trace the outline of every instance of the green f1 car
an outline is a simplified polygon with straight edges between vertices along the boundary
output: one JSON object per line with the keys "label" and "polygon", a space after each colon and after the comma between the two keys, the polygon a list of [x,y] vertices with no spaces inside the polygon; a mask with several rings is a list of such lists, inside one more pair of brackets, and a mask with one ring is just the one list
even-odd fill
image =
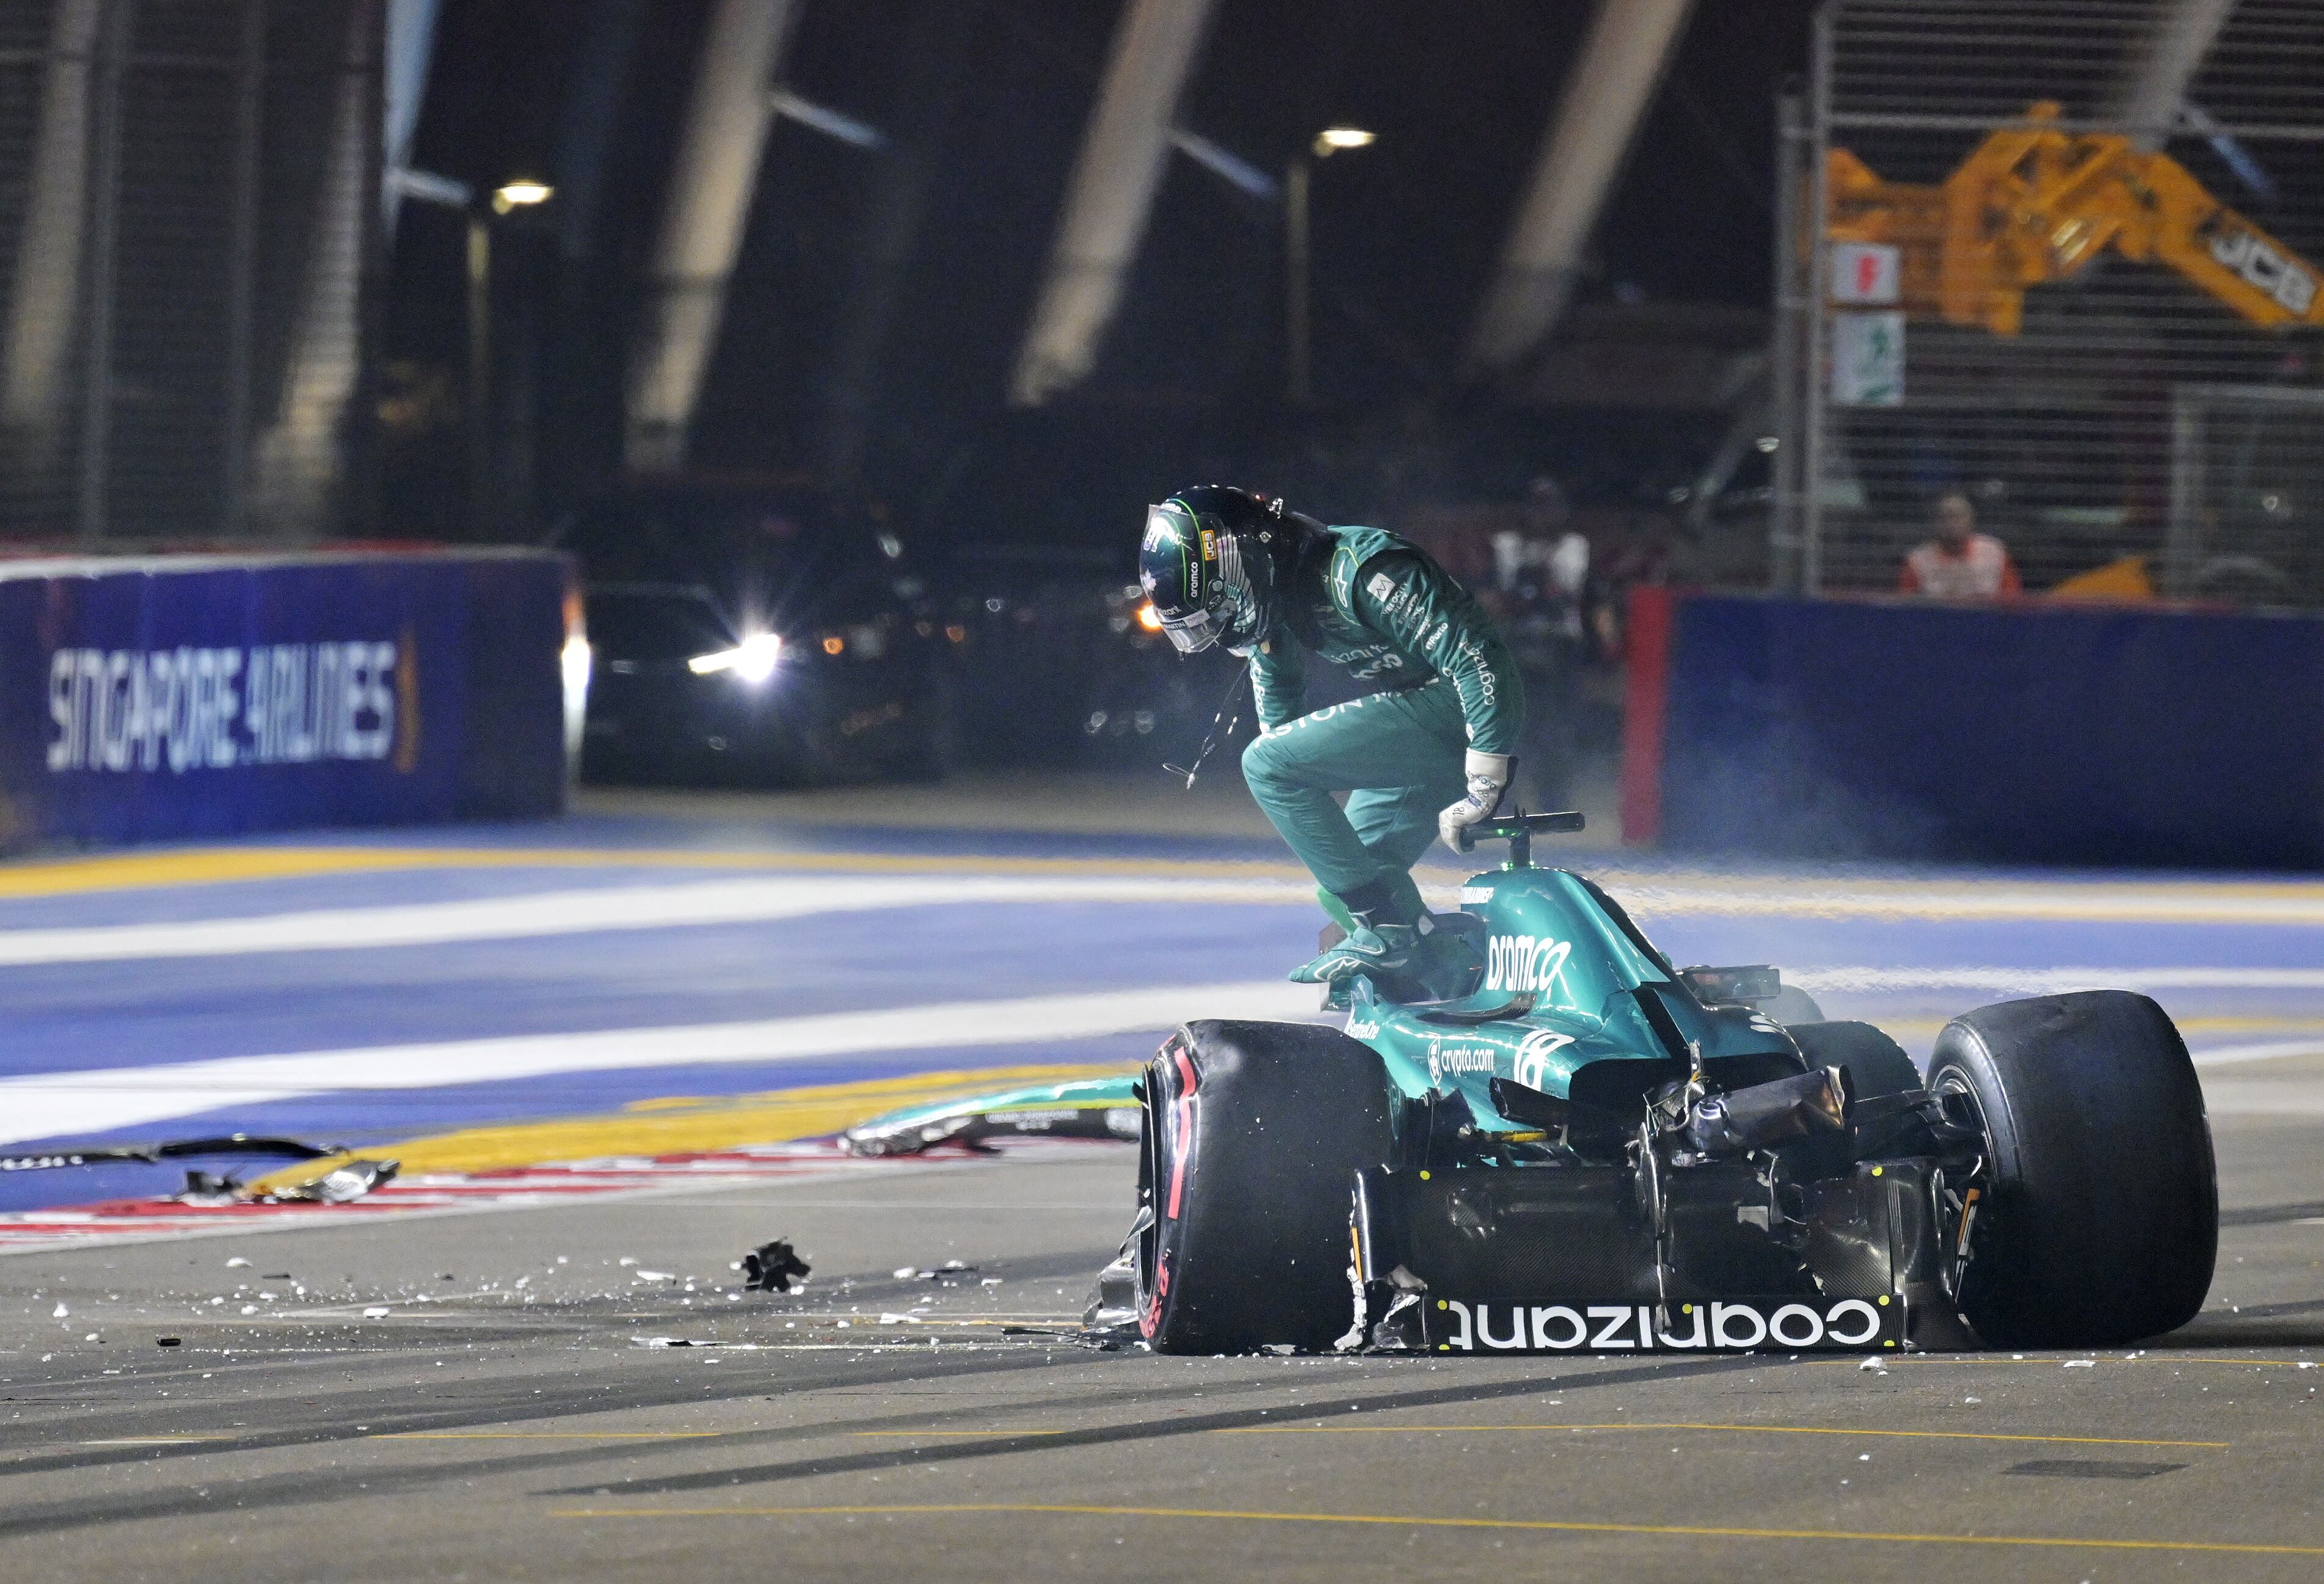
{"label": "green f1 car", "polygon": [[1220,1353],[1282,1347],[1475,1355],[2115,1345],[2172,1330],[2198,1312],[2213,1275],[2218,1217],[2212,1152],[2200,1088],[2181,1037],[2160,1006],[2128,991],[2095,991],[2002,1003],[1958,1016],[1941,1033],[1926,1078],[1888,1036],[1864,1023],[1824,1022],[1767,967],[1676,968],[1588,878],[1530,862],[1536,835],[1581,829],[1581,815],[1504,817],[1476,830],[1509,845],[1507,865],[1472,878],[1447,925],[1476,931],[1484,966],[1467,996],[1421,1002],[1416,988],[1363,976],[1333,988],[1346,1025],[1193,1021],[1167,1040],[1133,1089],[1142,1117],[1137,1219],[1090,1312],[1164,1352]]}

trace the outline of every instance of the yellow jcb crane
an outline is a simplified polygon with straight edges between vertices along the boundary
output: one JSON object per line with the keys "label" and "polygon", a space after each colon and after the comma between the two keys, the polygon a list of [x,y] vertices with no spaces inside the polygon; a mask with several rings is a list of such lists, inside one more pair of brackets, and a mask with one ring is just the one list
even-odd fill
{"label": "yellow jcb crane", "polygon": [[2020,331],[2025,288],[2073,276],[2109,246],[2133,261],[2163,263],[2260,327],[2324,326],[2324,301],[2315,267],[2216,199],[2179,162],[2115,134],[2070,134],[2058,128],[2059,104],[2043,100],[2030,106],[2023,124],[1995,131],[1940,185],[1887,182],[1844,148],[1827,151],[1827,234],[1830,241],[1886,244],[1899,248],[1899,304],[1908,311],[2013,337]]}

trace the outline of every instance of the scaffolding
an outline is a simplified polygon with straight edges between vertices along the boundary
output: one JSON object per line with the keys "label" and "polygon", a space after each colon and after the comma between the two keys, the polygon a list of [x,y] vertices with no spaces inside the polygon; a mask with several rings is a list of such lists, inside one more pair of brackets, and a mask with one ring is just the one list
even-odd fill
{"label": "scaffolding", "polygon": [[1928,536],[1934,500],[1959,492],[2038,591],[2111,572],[2098,586],[2251,603],[2324,606],[2324,95],[2323,0],[1834,0],[1819,15],[1807,95],[1785,106],[1778,185],[1778,471],[1772,543],[1776,586],[1812,592],[1895,588],[1904,554]]}
{"label": "scaffolding", "polygon": [[15,0],[0,10],[0,537],[85,542],[313,537],[332,531],[343,506],[379,219],[382,0]]}

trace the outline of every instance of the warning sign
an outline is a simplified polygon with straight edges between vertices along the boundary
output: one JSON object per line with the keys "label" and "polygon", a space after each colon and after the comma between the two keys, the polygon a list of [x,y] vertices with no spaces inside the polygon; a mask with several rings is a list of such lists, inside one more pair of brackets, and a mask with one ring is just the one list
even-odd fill
{"label": "warning sign", "polygon": [[1840,243],[1831,245],[1831,298],[1836,303],[1878,306],[1897,304],[1900,290],[1900,255],[1897,246],[1879,244]]}
{"label": "warning sign", "polygon": [[1835,404],[1846,406],[1900,406],[1904,401],[1904,315],[1899,311],[1837,312],[1832,316],[1831,394]]}

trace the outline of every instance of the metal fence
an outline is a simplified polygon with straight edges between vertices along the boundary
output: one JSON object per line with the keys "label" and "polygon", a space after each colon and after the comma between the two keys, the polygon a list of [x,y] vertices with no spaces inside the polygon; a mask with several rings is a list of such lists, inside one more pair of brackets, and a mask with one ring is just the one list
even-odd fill
{"label": "metal fence", "polygon": [[0,536],[85,541],[311,537],[332,528],[343,496],[379,205],[381,0],[0,0]]}
{"label": "metal fence", "polygon": [[2296,605],[2324,605],[2324,0],[1833,0],[1819,16],[1808,97],[1786,118],[1779,217],[1779,461],[1774,546],[1778,585],[1812,590],[1894,588],[1940,497],[1957,491],[2012,553],[2030,590],[2094,578],[2097,588]]}

